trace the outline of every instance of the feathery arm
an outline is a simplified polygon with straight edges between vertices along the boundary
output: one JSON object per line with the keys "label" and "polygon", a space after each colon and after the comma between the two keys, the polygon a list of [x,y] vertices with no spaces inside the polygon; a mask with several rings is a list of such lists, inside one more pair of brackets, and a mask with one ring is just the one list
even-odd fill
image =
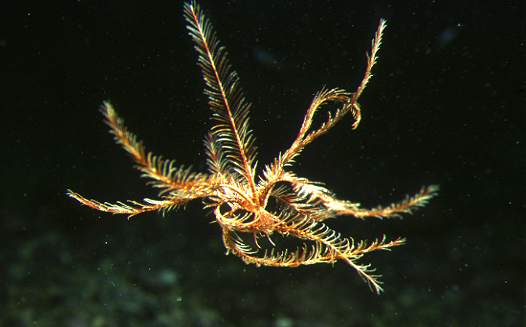
{"label": "feathery arm", "polygon": [[126,215],[130,218],[143,213],[155,211],[166,211],[177,207],[184,204],[192,199],[182,196],[172,195],[159,200],[145,198],[143,203],[131,200],[129,200],[125,203],[120,201],[113,203],[106,202],[102,203],[96,200],[88,199],[77,193],[71,190],[67,190],[67,195],[84,205],[103,212],[109,212],[109,213]]}
{"label": "feathery arm", "polygon": [[[198,64],[201,69],[206,86],[205,93],[209,99],[209,105],[213,112],[213,119],[215,123],[211,130],[212,138],[220,150],[228,160],[230,170],[229,173],[241,176],[248,184],[253,195],[256,190],[254,181],[256,152],[254,143],[255,139],[249,127],[249,111],[251,106],[246,100],[239,84],[239,78],[236,72],[231,68],[225,47],[221,45],[210,22],[204,15],[198,5],[194,1],[184,4],[185,17],[188,24],[187,28],[195,44],[195,48],[198,54]],[[213,164],[218,167],[223,164],[217,162]],[[211,161],[218,160],[213,157],[208,157]]]}
{"label": "feathery arm", "polygon": [[152,187],[162,189],[161,194],[176,190],[186,192],[192,192],[197,189],[202,189],[207,187],[213,183],[206,174],[192,172],[190,167],[175,167],[175,160],[168,160],[161,157],[146,152],[145,148],[142,142],[138,140],[136,136],[127,129],[123,121],[118,115],[113,106],[108,102],[104,102],[101,110],[105,118],[106,124],[110,127],[110,131],[114,136],[116,143],[120,144],[132,157],[136,163],[138,168],[143,174],[143,176],[152,179]]}
{"label": "feathery arm", "polygon": [[[377,60],[378,54],[381,44],[383,32],[386,26],[386,21],[382,18],[373,39],[370,54],[366,53],[367,59],[367,63],[365,72],[361,82],[355,92],[351,94],[344,90],[340,89],[323,90],[317,93],[311,103],[308,109],[301,127],[296,138],[292,144],[284,153],[280,153],[271,165],[267,166],[265,170],[266,182],[265,189],[271,188],[282,176],[285,166],[292,164],[295,158],[300,154],[304,147],[320,136],[326,133],[333,127],[349,112],[353,115],[354,121],[352,128],[356,130],[361,120],[361,107],[357,101],[363,92],[372,76],[371,71]],[[313,119],[315,115],[323,105],[333,102],[339,104],[341,108],[338,108],[333,116],[329,112],[327,120],[320,127],[309,132],[311,130]]]}

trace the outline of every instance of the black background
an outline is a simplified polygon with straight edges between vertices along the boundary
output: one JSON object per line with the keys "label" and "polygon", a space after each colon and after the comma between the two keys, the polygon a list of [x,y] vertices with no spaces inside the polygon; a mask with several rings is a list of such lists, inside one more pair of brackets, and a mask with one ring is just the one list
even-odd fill
{"label": "black background", "polygon": [[371,239],[383,235],[408,237],[408,244],[390,253],[374,254],[362,261],[371,262],[383,276],[385,294],[375,296],[350,268],[342,264],[281,270],[246,266],[235,257],[224,255],[220,234],[211,214],[200,209],[200,202],[165,217],[151,213],[128,221],[82,208],[65,196],[66,187],[104,201],[139,199],[156,194],[147,190],[124,152],[112,142],[97,107],[109,99],[150,150],[201,170],[205,169],[202,140],[211,123],[195,53],[182,16],[182,2],[83,1],[19,3],[16,10],[2,10],[7,27],[1,32],[3,149],[1,224],[3,287],[6,302],[0,323],[25,326],[164,326],[185,325],[326,326],[330,325],[517,326],[525,322],[525,230],[526,188],[525,113],[526,107],[525,10],[523,2],[436,1],[201,1],[228,51],[247,95],[254,105],[250,119],[258,140],[260,168],[293,141],[313,94],[324,86],[354,89],[361,78],[370,41],[381,16],[389,20],[374,77],[362,98],[363,120],[357,131],[350,130],[350,118],[305,150],[294,170],[298,175],[325,182],[339,196],[370,206],[390,203],[418,190],[422,185],[439,184],[442,191],[429,205],[402,220],[364,222],[342,217],[331,225],[346,235]]}

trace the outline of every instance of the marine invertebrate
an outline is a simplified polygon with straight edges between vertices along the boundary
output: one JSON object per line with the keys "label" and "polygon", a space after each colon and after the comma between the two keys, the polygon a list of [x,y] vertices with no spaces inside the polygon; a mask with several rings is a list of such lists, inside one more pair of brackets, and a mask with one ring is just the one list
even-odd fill
{"label": "marine invertebrate", "polygon": [[[137,167],[153,186],[160,190],[158,198],[113,203],[91,200],[69,189],[68,195],[83,204],[97,210],[132,217],[146,212],[157,211],[165,212],[177,208],[194,199],[203,199],[206,207],[213,211],[216,220],[222,231],[224,245],[229,252],[239,257],[246,263],[268,266],[286,267],[343,261],[355,269],[362,278],[377,292],[381,291],[380,282],[369,265],[357,263],[359,259],[371,251],[388,250],[405,242],[401,237],[390,241],[384,237],[368,243],[343,236],[324,223],[328,219],[346,215],[362,219],[373,217],[395,217],[424,205],[436,192],[436,186],[423,187],[417,194],[398,203],[372,209],[364,209],[357,203],[339,199],[321,183],[298,176],[291,171],[292,166],[307,145],[326,133],[349,113],[354,120],[352,128],[357,128],[361,119],[361,108],[358,101],[371,78],[371,71],[377,59],[386,22],[381,20],[373,39],[363,78],[354,93],[338,88],[321,90],[313,98],[296,137],[290,146],[262,169],[261,174],[257,177],[255,138],[249,126],[249,113],[251,106],[244,96],[237,74],[230,65],[225,48],[221,45],[210,22],[195,1],[184,4],[184,11],[189,33],[194,42],[205,83],[205,93],[209,99],[213,124],[205,140],[208,173],[199,173],[149,152],[133,133],[129,131],[110,103],[104,102],[102,109],[105,120],[116,140],[132,157]],[[298,239],[300,244],[293,248],[279,249],[272,237],[276,236]],[[329,104],[338,107],[317,127],[313,126],[314,117]]]}

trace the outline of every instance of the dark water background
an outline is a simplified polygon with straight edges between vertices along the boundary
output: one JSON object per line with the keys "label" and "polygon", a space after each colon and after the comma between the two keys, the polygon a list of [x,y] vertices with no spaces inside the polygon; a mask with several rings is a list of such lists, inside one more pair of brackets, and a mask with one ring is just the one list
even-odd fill
{"label": "dark water background", "polygon": [[294,169],[299,175],[324,182],[340,196],[370,206],[395,201],[427,184],[439,184],[442,192],[428,206],[403,220],[362,222],[344,218],[331,224],[345,235],[372,238],[383,235],[408,237],[408,244],[390,253],[373,254],[366,258],[383,274],[385,293],[375,296],[348,265],[341,264],[289,269],[261,268],[244,264],[234,256],[225,256],[219,229],[198,202],[164,217],[150,213],[130,221],[80,207],[64,195],[66,187],[103,200],[139,199],[156,194],[146,188],[123,151],[113,143],[97,109],[103,100],[111,100],[134,132],[154,151],[204,170],[202,139],[210,125],[206,99],[192,44],[183,25],[182,2],[79,1],[19,3],[17,10],[1,10],[8,27],[0,31],[0,52],[2,56],[2,97],[3,141],[0,249],[0,323],[4,326],[500,326],[525,326],[526,234],[526,155],[525,151],[526,69],[526,19],[524,2],[434,1],[322,1],[202,1],[240,76],[248,98],[254,103],[251,122],[258,139],[261,166],[291,143],[313,94],[323,86],[353,89],[361,78],[371,38],[381,16],[389,21],[374,78],[361,99],[365,114],[359,130],[351,131],[349,119],[307,148]]}

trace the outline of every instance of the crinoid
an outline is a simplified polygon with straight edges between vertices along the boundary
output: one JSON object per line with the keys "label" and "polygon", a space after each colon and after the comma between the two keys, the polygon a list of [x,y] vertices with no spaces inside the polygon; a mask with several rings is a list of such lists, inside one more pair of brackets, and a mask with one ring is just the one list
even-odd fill
{"label": "crinoid", "polygon": [[[321,183],[297,176],[290,170],[298,156],[308,144],[327,132],[349,113],[353,119],[352,129],[357,129],[361,118],[359,100],[371,77],[371,70],[376,62],[386,21],[382,19],[372,41],[372,47],[368,55],[363,79],[354,92],[338,89],[323,89],[315,95],[307,111],[298,134],[288,149],[282,152],[256,176],[256,152],[254,135],[249,126],[249,113],[251,106],[245,99],[236,72],[231,68],[225,48],[218,39],[212,25],[195,1],[184,4],[184,13],[189,34],[194,42],[206,87],[205,92],[209,99],[213,124],[205,140],[208,173],[199,173],[146,151],[145,147],[125,126],[110,103],[105,102],[102,107],[105,120],[116,140],[131,156],[144,177],[160,191],[158,199],[109,203],[88,199],[68,189],[67,194],[81,203],[97,210],[132,217],[146,212],[157,211],[166,212],[179,207],[194,199],[204,199],[206,208],[211,209],[222,231],[224,245],[228,252],[240,257],[245,263],[267,266],[286,267],[343,261],[355,269],[377,294],[382,290],[378,277],[370,266],[358,263],[358,259],[371,251],[388,250],[404,243],[404,239],[387,240],[385,236],[371,242],[359,241],[343,236],[325,224],[325,220],[345,215],[363,219],[371,217],[380,218],[396,217],[423,205],[438,191],[436,186],[424,187],[415,195],[385,207],[365,209],[352,202],[338,199]],[[337,107],[317,128],[313,127],[313,118],[328,104]],[[278,247],[271,237],[281,240],[292,237],[299,244],[291,248]],[[262,247],[262,238],[268,239]]]}

